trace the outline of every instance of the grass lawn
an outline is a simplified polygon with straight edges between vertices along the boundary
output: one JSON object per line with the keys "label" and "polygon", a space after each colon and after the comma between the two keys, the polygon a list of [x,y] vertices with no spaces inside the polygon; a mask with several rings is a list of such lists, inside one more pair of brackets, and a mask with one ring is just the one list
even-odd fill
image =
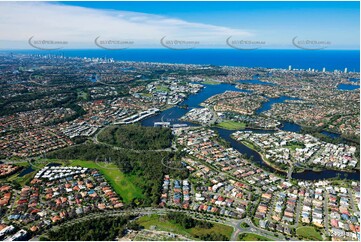
{"label": "grass lawn", "polygon": [[246,125],[247,124],[239,122],[231,121],[226,121],[222,122],[216,125],[219,127],[224,128],[230,130],[234,130],[245,129]]}
{"label": "grass lawn", "polygon": [[256,150],[256,147],[250,142],[242,140],[241,143],[250,148],[254,150]]}
{"label": "grass lawn", "polygon": [[318,241],[322,240],[322,237],[320,233],[316,231],[314,227],[308,226],[303,226],[296,229],[296,233],[297,235],[302,237],[306,239],[313,240],[318,240]]}
{"label": "grass lawn", "polygon": [[284,148],[287,148],[293,151],[297,149],[295,148],[305,148],[301,145],[299,145],[295,144],[295,145],[284,146]]}
{"label": "grass lawn", "polygon": [[146,229],[150,229],[151,226],[156,226],[156,230],[167,231],[186,236],[190,238],[194,238],[198,236],[205,235],[209,234],[213,232],[217,234],[222,234],[226,236],[230,239],[233,231],[232,227],[216,223],[213,223],[213,227],[209,229],[196,227],[188,229],[186,229],[180,225],[165,219],[164,216],[160,216],[155,214],[152,215],[144,216],[138,219],[138,223]]}
{"label": "grass lawn", "polygon": [[247,228],[250,226],[245,222],[244,222],[240,224],[240,227],[243,228]]}
{"label": "grass lawn", "polygon": [[207,81],[203,81],[202,84],[209,85],[218,85],[221,83],[216,81],[210,80],[205,80]]}
{"label": "grass lawn", "polygon": [[105,178],[111,184],[114,189],[123,199],[125,203],[131,202],[133,198],[143,198],[144,196],[142,190],[134,184],[134,181],[140,178],[126,175],[120,171],[116,165],[112,163],[107,164],[105,163],[96,163],[92,161],[72,160],[69,165],[74,166],[79,166],[83,167],[96,169],[100,171]]}
{"label": "grass lawn", "polygon": [[162,86],[157,86],[156,89],[156,91],[163,92],[169,92],[170,91],[168,87],[166,86],[160,85]]}
{"label": "grass lawn", "polygon": [[83,91],[79,91],[78,93],[77,91],[77,97],[83,99],[84,100],[88,100],[89,98],[89,94]]}
{"label": "grass lawn", "polygon": [[251,233],[243,233],[239,235],[239,240],[242,241],[273,241],[271,240],[266,237]]}
{"label": "grass lawn", "polygon": [[261,220],[257,218],[253,218],[253,221],[256,226],[259,227],[259,220]]}
{"label": "grass lawn", "polygon": [[143,93],[140,95],[147,97],[151,97],[154,96],[150,93]]}

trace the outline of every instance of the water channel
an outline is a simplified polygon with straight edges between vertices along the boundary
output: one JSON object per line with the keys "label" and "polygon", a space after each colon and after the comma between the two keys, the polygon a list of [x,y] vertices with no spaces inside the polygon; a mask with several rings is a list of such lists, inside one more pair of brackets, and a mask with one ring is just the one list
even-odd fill
{"label": "water channel", "polygon": [[[217,85],[204,85],[205,87],[200,92],[191,95],[179,105],[161,112],[154,116],[147,118],[140,123],[145,126],[154,126],[154,122],[169,122],[172,124],[187,124],[190,126],[197,126],[199,125],[179,120],[183,116],[192,108],[199,108],[201,103],[210,97],[214,95],[222,93],[226,91],[231,91],[252,92],[248,90],[241,90],[236,88],[235,85],[222,83]],[[330,170],[316,171],[308,170],[301,173],[293,173],[292,176],[294,179],[307,180],[315,180],[339,177],[339,178],[353,180],[359,180],[360,174],[359,170],[355,172],[347,172]],[[264,163],[259,153],[236,141],[229,136],[236,130],[228,130],[220,128],[212,128],[217,131],[220,137],[229,142],[232,147],[241,153],[253,157],[253,161],[262,167],[265,167],[273,172],[277,172],[271,167]],[[264,103],[260,109],[255,113],[259,114],[271,108],[272,104],[283,102],[287,100],[294,100],[294,98],[284,96],[279,98],[271,98],[268,102]],[[285,131],[300,132],[302,128],[298,125],[293,123],[283,121],[280,129]],[[247,128],[243,130],[261,133],[270,132],[276,132],[269,130],[251,129]],[[332,138],[338,138],[339,134],[328,132],[322,132]],[[180,106],[186,106],[189,108],[183,108]]]}

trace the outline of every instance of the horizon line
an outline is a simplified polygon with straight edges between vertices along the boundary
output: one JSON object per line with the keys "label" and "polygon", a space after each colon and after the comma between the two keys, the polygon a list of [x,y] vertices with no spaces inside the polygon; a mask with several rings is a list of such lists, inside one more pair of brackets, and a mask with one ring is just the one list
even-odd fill
{"label": "horizon line", "polygon": [[51,50],[30,48],[18,49],[1,49],[0,47],[0,51],[33,51],[54,52],[68,51],[81,50],[93,50],[114,51],[118,51],[118,52],[130,50],[165,50],[180,51],[201,50],[226,50],[247,51],[272,50],[289,50],[310,51],[360,51],[360,49],[340,49],[336,48],[336,49],[332,48],[316,49],[309,49],[291,48],[293,49],[287,48],[269,48],[247,49],[241,49],[221,47],[219,48],[205,48],[207,47],[202,48],[182,49],[178,49],[162,48],[158,47],[152,48],[143,47],[139,47],[135,48],[118,49],[86,48],[72,48]]}

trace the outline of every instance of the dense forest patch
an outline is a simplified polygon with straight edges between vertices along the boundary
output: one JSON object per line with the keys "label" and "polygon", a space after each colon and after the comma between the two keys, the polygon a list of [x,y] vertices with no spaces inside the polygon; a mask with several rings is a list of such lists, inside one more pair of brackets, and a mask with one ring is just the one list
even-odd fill
{"label": "dense forest patch", "polygon": [[101,142],[119,147],[138,150],[157,150],[167,148],[171,146],[172,136],[171,129],[167,128],[155,127],[145,127],[138,125],[134,124],[135,125],[110,126],[101,131],[98,135],[98,140]]}
{"label": "dense forest patch", "polygon": [[42,240],[61,241],[112,241],[121,234],[125,227],[125,226],[129,219],[129,217],[103,217],[99,218],[96,218],[79,222],[74,225],[64,225],[57,229],[53,229],[48,232],[47,236],[41,238]]}

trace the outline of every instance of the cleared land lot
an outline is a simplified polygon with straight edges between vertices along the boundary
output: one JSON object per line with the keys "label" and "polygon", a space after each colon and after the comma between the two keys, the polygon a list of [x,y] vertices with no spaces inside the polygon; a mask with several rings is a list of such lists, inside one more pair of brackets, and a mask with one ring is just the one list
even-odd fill
{"label": "cleared land lot", "polygon": [[233,228],[222,224],[214,223],[212,228],[205,228],[195,227],[188,229],[184,228],[183,226],[172,221],[168,220],[163,216],[155,215],[156,214],[148,216],[144,216],[138,219],[137,222],[146,229],[154,229],[162,231],[166,231],[174,233],[183,235],[189,238],[195,238],[213,233],[217,234],[221,234],[226,236],[229,240],[233,231]]}

